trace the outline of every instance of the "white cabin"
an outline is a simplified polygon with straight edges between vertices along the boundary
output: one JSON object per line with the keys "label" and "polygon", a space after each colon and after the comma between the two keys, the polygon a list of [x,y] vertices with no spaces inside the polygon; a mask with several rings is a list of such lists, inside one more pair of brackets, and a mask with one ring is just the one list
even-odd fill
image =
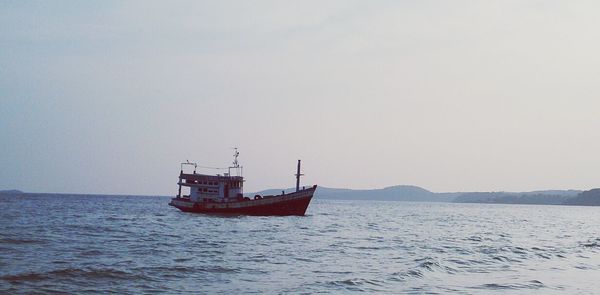
{"label": "white cabin", "polygon": [[[228,172],[223,175],[209,175],[196,173],[197,164],[188,162],[181,164],[181,169],[178,183],[179,187],[178,198],[188,198],[193,202],[228,202],[243,199],[243,178],[242,174],[243,168],[239,164],[237,160],[239,153],[236,147],[234,157],[233,166],[227,168]],[[194,169],[193,173],[184,173],[183,165],[193,165]],[[189,195],[182,195],[182,187],[189,187]],[[233,171],[236,175],[234,176],[230,173]]]}

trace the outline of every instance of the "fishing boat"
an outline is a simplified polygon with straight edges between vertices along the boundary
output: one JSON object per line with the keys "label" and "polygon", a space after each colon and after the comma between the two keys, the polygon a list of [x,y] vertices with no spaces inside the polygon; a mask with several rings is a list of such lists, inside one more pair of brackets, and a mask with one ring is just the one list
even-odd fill
{"label": "fishing boat", "polygon": [[[212,175],[196,173],[198,164],[189,162],[181,163],[181,167],[178,184],[179,188],[177,196],[168,204],[185,212],[212,214],[224,214],[270,216],[304,215],[318,185],[300,188],[300,177],[304,175],[300,173],[301,161],[297,161],[296,186],[295,192],[287,193],[283,192],[279,195],[256,195],[252,197],[244,196],[243,191],[244,179],[242,175],[243,168],[238,161],[239,152],[235,149],[233,165],[227,168],[227,173]],[[184,173],[184,166],[193,166],[193,173]],[[188,195],[182,194],[182,187],[189,191]]]}

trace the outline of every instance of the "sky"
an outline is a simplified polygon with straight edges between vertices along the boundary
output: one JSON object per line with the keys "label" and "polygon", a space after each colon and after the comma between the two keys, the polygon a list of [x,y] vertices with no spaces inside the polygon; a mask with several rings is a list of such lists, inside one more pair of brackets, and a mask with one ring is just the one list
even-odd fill
{"label": "sky", "polygon": [[351,188],[380,188],[399,184],[416,185],[437,192],[474,191],[523,191],[543,189],[589,189],[600,186],[600,24],[599,1],[427,1],[20,1],[0,0],[0,189],[18,189],[31,192],[174,195],[181,162],[188,160],[210,167],[227,167],[232,161],[233,147],[238,147],[244,171],[246,192],[294,186],[296,159],[302,159],[304,184]]}

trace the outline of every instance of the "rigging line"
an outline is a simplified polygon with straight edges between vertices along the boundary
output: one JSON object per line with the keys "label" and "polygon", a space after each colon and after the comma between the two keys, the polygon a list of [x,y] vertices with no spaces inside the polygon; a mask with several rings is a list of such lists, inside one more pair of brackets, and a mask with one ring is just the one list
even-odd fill
{"label": "rigging line", "polygon": [[229,169],[227,168],[223,168],[213,167],[203,166],[197,165],[196,167],[208,169],[223,170]]}

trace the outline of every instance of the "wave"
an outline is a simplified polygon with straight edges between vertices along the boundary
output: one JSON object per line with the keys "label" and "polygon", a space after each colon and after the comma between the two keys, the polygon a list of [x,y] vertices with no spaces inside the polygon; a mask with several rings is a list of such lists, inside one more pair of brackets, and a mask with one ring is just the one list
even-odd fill
{"label": "wave", "polygon": [[424,276],[423,272],[417,269],[413,269],[403,272],[396,272],[391,274],[391,276],[390,280],[395,281],[405,281],[411,278],[423,278]]}
{"label": "wave", "polygon": [[414,261],[419,263],[416,268],[419,269],[433,272],[434,271],[441,271],[450,274],[457,272],[455,271],[457,270],[451,267],[442,265],[441,263],[437,261],[430,257],[424,257],[426,258],[417,259]]}
{"label": "wave", "polygon": [[350,291],[356,291],[372,293],[377,293],[384,286],[384,282],[377,280],[372,279],[356,278],[350,278],[352,279],[339,280],[331,281],[327,283],[330,287],[346,289]]}
{"label": "wave", "polygon": [[91,268],[87,269],[67,268],[59,269],[46,272],[33,272],[2,276],[0,279],[11,282],[23,282],[36,281],[60,279],[76,278],[81,279],[81,278],[90,279],[105,279],[116,280],[120,279],[125,280],[146,279],[144,276],[110,268],[102,269],[97,269]]}
{"label": "wave", "polygon": [[42,244],[46,242],[43,240],[38,240],[22,239],[4,238],[0,238],[0,244]]}
{"label": "wave", "polygon": [[594,238],[596,239],[591,239],[585,242],[581,243],[582,246],[586,248],[600,248],[600,238]]}
{"label": "wave", "polygon": [[143,272],[148,271],[164,272],[185,273],[195,273],[199,272],[214,273],[237,273],[243,270],[239,268],[232,268],[220,266],[204,267],[177,266],[157,266],[155,267],[147,267],[135,268],[134,270]]}
{"label": "wave", "polygon": [[533,280],[523,283],[502,284],[500,283],[488,283],[473,287],[471,288],[474,289],[498,290],[507,290],[530,289],[537,289],[546,288],[546,285],[541,282],[537,280]]}

